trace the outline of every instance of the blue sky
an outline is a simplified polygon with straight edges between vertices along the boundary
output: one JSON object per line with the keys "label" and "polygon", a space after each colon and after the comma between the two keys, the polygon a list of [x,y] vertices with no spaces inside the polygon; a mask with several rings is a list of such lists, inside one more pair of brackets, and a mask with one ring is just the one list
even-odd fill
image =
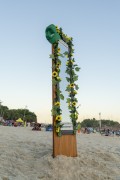
{"label": "blue sky", "polygon": [[77,97],[81,105],[79,109],[79,119],[80,121],[86,118],[94,118],[99,119],[99,112],[101,112],[101,117],[105,119],[112,119],[120,122],[120,79],[120,25],[119,21],[120,15],[120,0],[80,0],[70,1],[66,0],[57,1],[53,0],[49,1],[45,0],[22,0],[18,1],[14,0],[0,0],[0,88],[0,100],[3,101],[3,105],[6,105],[10,108],[23,108],[27,105],[29,110],[37,114],[39,122],[51,122],[51,110],[52,106],[51,85],[51,59],[49,59],[49,55],[51,52],[51,45],[46,39],[45,34],[45,30],[48,25],[53,24],[63,28],[63,30],[68,36],[72,36],[75,50],[74,56],[77,63],[81,68],[78,82],[80,89]]}

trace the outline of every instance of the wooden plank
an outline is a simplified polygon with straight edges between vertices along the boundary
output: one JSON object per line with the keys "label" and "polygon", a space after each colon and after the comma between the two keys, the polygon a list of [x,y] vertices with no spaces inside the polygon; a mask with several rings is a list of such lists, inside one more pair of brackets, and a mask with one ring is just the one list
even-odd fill
{"label": "wooden plank", "polygon": [[54,150],[54,156],[52,157],[56,157],[58,155],[64,155],[70,157],[77,157],[77,150],[76,135],[63,135],[60,137],[59,137],[55,135],[54,136],[54,148],[53,146]]}

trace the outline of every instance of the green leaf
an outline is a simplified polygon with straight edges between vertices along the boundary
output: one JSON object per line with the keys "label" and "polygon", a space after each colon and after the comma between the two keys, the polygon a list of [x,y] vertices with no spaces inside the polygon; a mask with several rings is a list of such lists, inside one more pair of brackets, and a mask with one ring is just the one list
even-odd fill
{"label": "green leaf", "polygon": [[61,60],[59,59],[58,58],[57,63],[60,63],[61,65]]}
{"label": "green leaf", "polygon": [[62,135],[61,129],[59,133],[58,131],[58,136],[61,137]]}
{"label": "green leaf", "polygon": [[56,122],[56,127],[55,125],[56,128],[60,127],[61,122],[57,121]]}
{"label": "green leaf", "polygon": [[74,53],[74,49],[72,49],[71,52]]}
{"label": "green leaf", "polygon": [[73,69],[71,73],[73,75],[75,75],[75,73]]}
{"label": "green leaf", "polygon": [[70,69],[66,69],[66,73],[70,75],[71,74],[71,70]]}
{"label": "green leaf", "polygon": [[68,86],[65,91],[66,91],[70,92],[71,90],[70,86],[69,88]]}
{"label": "green leaf", "polygon": [[73,65],[74,67],[79,65],[76,64]]}
{"label": "green leaf", "polygon": [[52,79],[52,84],[55,85],[59,82],[54,79]]}
{"label": "green leaf", "polygon": [[66,51],[62,54],[67,55],[68,55],[68,51]]}
{"label": "green leaf", "polygon": [[70,103],[71,101],[70,97],[69,99],[68,97],[66,103]]}
{"label": "green leaf", "polygon": [[64,124],[60,124],[60,127],[63,127]]}
{"label": "green leaf", "polygon": [[66,79],[69,83],[70,82],[70,78],[66,77]]}
{"label": "green leaf", "polygon": [[68,109],[71,110],[71,106],[68,106]]}
{"label": "green leaf", "polygon": [[81,69],[78,67],[76,67],[75,70],[78,71]]}
{"label": "green leaf", "polygon": [[50,54],[50,58],[52,59],[56,59],[55,58],[53,54]]}
{"label": "green leaf", "polygon": [[56,92],[58,96],[59,96],[61,92],[58,88]]}
{"label": "green leaf", "polygon": [[56,65],[54,63],[52,66],[52,69],[55,69]]}
{"label": "green leaf", "polygon": [[75,89],[78,90],[79,89],[78,85],[75,85]]}
{"label": "green leaf", "polygon": [[54,109],[52,109],[51,112],[52,112],[52,116],[57,115],[57,111]]}
{"label": "green leaf", "polygon": [[73,134],[76,134],[76,129],[77,128],[73,129]]}
{"label": "green leaf", "polygon": [[60,99],[64,100],[64,97],[61,93],[60,95]]}
{"label": "green leaf", "polygon": [[75,118],[75,114],[73,113],[74,114],[70,113],[72,114],[70,115],[73,120]]}
{"label": "green leaf", "polygon": [[73,98],[73,101],[78,102],[77,98]]}
{"label": "green leaf", "polygon": [[60,53],[59,56],[63,58],[64,58],[64,55]]}
{"label": "green leaf", "polygon": [[74,111],[75,114],[75,108],[73,107],[72,106],[71,110]]}
{"label": "green leaf", "polygon": [[78,80],[78,76],[73,76],[73,80],[76,81]]}

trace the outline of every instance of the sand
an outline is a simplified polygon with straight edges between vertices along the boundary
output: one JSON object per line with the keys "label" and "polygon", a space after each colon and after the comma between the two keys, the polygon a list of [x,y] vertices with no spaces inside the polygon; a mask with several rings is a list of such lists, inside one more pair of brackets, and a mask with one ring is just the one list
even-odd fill
{"label": "sand", "polygon": [[32,131],[30,127],[25,128],[23,127],[8,127],[0,126],[0,180],[37,180],[41,179],[44,180],[103,180],[105,179],[120,180],[120,137],[112,137],[102,136],[98,134],[77,134],[78,157],[74,158],[71,157],[59,156],[53,159],[51,155],[52,155],[52,132],[36,131]]}

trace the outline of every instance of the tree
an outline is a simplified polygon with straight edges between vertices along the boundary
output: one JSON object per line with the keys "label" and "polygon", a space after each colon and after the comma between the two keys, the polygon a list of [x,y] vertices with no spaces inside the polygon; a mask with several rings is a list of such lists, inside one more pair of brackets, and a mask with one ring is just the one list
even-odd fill
{"label": "tree", "polygon": [[81,126],[84,127],[99,127],[99,122],[94,118],[92,119],[86,119],[81,122]]}
{"label": "tree", "polygon": [[[37,122],[37,117],[35,113],[30,111],[27,109],[10,109],[6,106],[1,106],[2,111],[2,115],[4,119],[9,120],[17,120],[19,118],[23,119],[23,117],[25,121],[30,122]],[[25,118],[24,116],[25,114]]]}
{"label": "tree", "polygon": [[[92,119],[86,119],[81,122],[81,126],[84,127],[93,127],[94,128],[99,127],[99,121],[94,118]],[[106,127],[104,126],[111,127],[116,127],[120,126],[119,122],[111,120],[101,120],[102,127]]]}

